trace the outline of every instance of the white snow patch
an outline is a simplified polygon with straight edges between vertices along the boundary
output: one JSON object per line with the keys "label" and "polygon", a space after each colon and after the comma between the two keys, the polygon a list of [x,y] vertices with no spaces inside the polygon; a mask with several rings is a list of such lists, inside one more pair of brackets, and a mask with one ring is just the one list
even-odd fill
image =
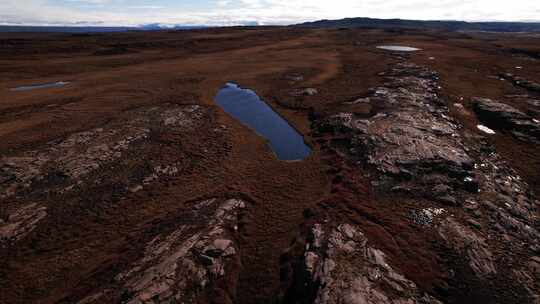
{"label": "white snow patch", "polygon": [[483,132],[491,135],[496,134],[493,130],[483,125],[477,125],[477,127],[479,130]]}

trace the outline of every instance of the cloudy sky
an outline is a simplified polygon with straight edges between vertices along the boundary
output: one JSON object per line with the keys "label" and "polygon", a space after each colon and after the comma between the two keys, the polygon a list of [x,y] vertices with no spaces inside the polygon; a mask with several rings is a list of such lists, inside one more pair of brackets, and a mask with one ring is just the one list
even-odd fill
{"label": "cloudy sky", "polygon": [[486,21],[500,20],[515,21],[525,21],[540,20],[540,0],[388,0],[384,1],[376,0],[0,0],[0,24],[31,24],[35,25],[52,24],[58,25],[81,24],[112,25],[136,25],[152,23],[172,24],[211,25],[230,25],[257,22],[261,24],[288,24],[311,20],[356,17],[423,19]]}

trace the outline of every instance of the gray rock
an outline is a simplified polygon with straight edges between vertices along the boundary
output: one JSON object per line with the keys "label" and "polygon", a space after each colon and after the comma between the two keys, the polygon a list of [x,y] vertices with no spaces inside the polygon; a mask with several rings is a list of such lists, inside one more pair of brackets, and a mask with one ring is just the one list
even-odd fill
{"label": "gray rock", "polygon": [[533,118],[518,110],[506,104],[485,98],[473,98],[474,108],[479,117],[480,120],[492,127],[500,129],[506,129],[510,131],[519,139],[536,142],[540,139],[540,125],[532,120]]}
{"label": "gray rock", "polygon": [[[126,294],[130,294],[123,303],[133,304],[144,303],[194,303],[203,290],[211,287],[213,282],[226,275],[226,266],[239,262],[235,259],[237,246],[229,232],[233,226],[237,225],[236,221],[238,212],[246,206],[245,201],[233,199],[224,201],[213,199],[200,202],[193,207],[194,213],[186,216],[196,217],[203,222],[200,226],[181,225],[173,232],[157,236],[147,244],[143,257],[115,277],[116,282],[124,288]],[[105,291],[97,291],[78,303],[103,303],[101,296]],[[212,257],[206,254],[205,250],[221,253]],[[209,215],[203,215],[213,208],[214,212]]]}
{"label": "gray rock", "polygon": [[343,224],[326,232],[321,225],[315,225],[313,234],[319,236],[317,240],[321,245],[314,245],[315,238],[308,244],[304,255],[305,269],[311,275],[306,284],[313,284],[319,281],[319,287],[315,296],[314,304],[335,304],[340,303],[361,304],[365,303],[380,304],[392,303],[429,304],[441,304],[435,298],[422,294],[414,283],[396,270],[390,265],[384,252],[370,246],[368,240],[358,227],[347,224]]}
{"label": "gray rock", "polygon": [[318,94],[318,90],[314,88],[306,88],[302,90],[302,94],[308,96],[312,96]]}
{"label": "gray rock", "polygon": [[473,227],[477,229],[481,229],[482,227],[482,226],[478,221],[471,219],[467,220],[467,223]]}
{"label": "gray rock", "polygon": [[438,228],[439,235],[452,247],[457,251],[467,256],[469,261],[469,265],[478,277],[483,278],[496,274],[497,272],[495,267],[493,255],[484,239],[471,230],[463,226],[450,217],[441,222]]}
{"label": "gray rock", "polygon": [[[106,170],[108,164],[119,161],[129,155],[137,155],[137,151],[143,142],[149,139],[152,128],[165,128],[178,132],[183,132],[194,129],[200,124],[205,113],[201,106],[193,105],[188,106],[164,105],[160,107],[144,108],[129,112],[128,118],[122,117],[102,127],[72,134],[58,142],[50,142],[36,150],[28,151],[22,155],[0,157],[0,184],[0,199],[15,196],[19,193],[29,189],[37,194],[42,194],[44,189],[34,186],[45,179],[50,183],[63,185],[64,191],[69,191],[70,187],[81,182],[98,170]],[[156,173],[157,177],[161,175],[173,175],[179,168],[172,167],[156,167],[162,173]],[[141,190],[134,186],[130,190]],[[152,182],[158,178],[151,178]]]}
{"label": "gray rock", "polygon": [[532,81],[530,81],[522,77],[509,73],[501,73],[499,76],[506,80],[511,81],[514,85],[522,87],[531,91],[538,92],[540,92],[540,84]]}
{"label": "gray rock", "polygon": [[46,207],[33,203],[20,208],[9,215],[7,221],[0,221],[0,245],[3,245],[7,243],[17,241],[23,238],[35,229],[42,220],[47,216]]}
{"label": "gray rock", "polygon": [[450,206],[454,206],[458,205],[457,200],[456,198],[450,195],[444,195],[446,196],[438,197],[437,196],[437,200],[445,204]]}
{"label": "gray rock", "polygon": [[[360,158],[365,165],[372,166],[386,176],[391,177],[394,181],[390,188],[400,185],[402,180],[411,180],[415,182],[415,189],[421,189],[421,193],[433,197],[443,196],[453,191],[456,185],[464,189],[471,189],[470,182],[464,178],[472,175],[473,161],[464,148],[463,143],[458,134],[458,127],[448,116],[448,108],[444,109],[439,105],[442,103],[437,94],[436,74],[426,68],[406,63],[401,63],[394,66],[391,71],[385,73],[385,85],[372,90],[368,99],[376,99],[378,103],[385,106],[389,111],[367,119],[359,117],[352,113],[342,113],[331,117],[318,124],[319,130],[351,134],[350,144],[353,148],[352,156]],[[357,156],[353,151],[359,151]]]}
{"label": "gray rock", "polygon": [[300,74],[290,74],[285,76],[286,79],[292,82],[299,82],[304,80],[304,76]]}

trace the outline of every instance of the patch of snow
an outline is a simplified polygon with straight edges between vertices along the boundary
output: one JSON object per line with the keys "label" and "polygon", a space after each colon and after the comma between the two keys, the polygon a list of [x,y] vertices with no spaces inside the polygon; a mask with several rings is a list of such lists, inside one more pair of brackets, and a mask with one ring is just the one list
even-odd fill
{"label": "patch of snow", "polygon": [[493,130],[483,125],[477,125],[477,127],[479,130],[483,132],[491,135],[496,134]]}
{"label": "patch of snow", "polygon": [[381,46],[377,46],[378,49],[381,49],[393,51],[410,52],[418,51],[422,49],[406,46],[387,45],[383,45]]}

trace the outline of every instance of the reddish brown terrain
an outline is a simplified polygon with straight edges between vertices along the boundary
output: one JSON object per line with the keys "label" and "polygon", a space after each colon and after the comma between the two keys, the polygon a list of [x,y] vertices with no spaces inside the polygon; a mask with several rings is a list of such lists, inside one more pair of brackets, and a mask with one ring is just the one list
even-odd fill
{"label": "reddish brown terrain", "polygon": [[[92,34],[0,33],[0,303],[401,303],[540,303],[540,202],[535,194],[540,191],[540,35],[530,34],[463,33],[417,30],[309,29],[276,27]],[[314,152],[303,161],[279,161],[262,137],[224,112],[213,100],[219,88],[229,80],[254,90],[301,133]],[[62,87],[13,92],[14,87],[59,81],[70,82]],[[375,48],[387,44],[414,46],[423,50],[411,53],[398,53]],[[476,127],[481,124],[496,132],[488,135]]]}

